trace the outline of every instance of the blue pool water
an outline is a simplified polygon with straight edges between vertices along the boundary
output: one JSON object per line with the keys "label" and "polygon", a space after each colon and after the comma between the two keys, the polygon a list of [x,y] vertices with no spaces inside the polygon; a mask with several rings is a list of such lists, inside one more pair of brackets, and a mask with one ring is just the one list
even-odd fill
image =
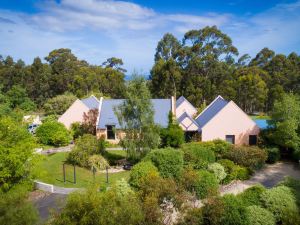
{"label": "blue pool water", "polygon": [[263,129],[267,129],[268,127],[268,120],[264,119],[254,119],[255,122],[259,128]]}

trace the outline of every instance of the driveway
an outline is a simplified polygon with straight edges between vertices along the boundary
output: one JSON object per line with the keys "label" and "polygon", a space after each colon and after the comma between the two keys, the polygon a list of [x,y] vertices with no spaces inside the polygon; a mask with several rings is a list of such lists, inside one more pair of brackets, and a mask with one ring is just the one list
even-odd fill
{"label": "driveway", "polygon": [[261,184],[267,188],[269,188],[273,187],[280,182],[283,181],[286,176],[292,177],[292,178],[300,180],[300,165],[296,163],[292,162],[285,161],[283,162],[279,162],[275,164],[268,165],[263,168],[260,170],[256,171],[256,172],[249,180],[243,181],[237,181],[228,185],[225,185],[220,188],[221,195],[232,193],[233,194],[237,194],[242,192],[246,189],[252,186],[257,184]]}

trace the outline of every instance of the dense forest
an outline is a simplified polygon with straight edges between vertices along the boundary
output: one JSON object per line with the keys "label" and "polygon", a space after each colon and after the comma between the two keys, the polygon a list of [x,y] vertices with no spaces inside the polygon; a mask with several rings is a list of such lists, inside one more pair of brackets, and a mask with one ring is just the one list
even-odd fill
{"label": "dense forest", "polygon": [[[158,43],[155,55],[155,61],[151,71],[149,82],[152,97],[158,98],[169,97],[176,93],[177,98],[182,94],[195,105],[201,107],[213,100],[218,95],[222,95],[225,99],[233,100],[248,113],[257,112],[270,112],[275,101],[285,92],[300,93],[300,56],[294,52],[288,55],[278,54],[267,48],[263,48],[253,59],[247,54],[240,56],[238,50],[233,44],[231,38],[214,26],[196,30],[191,30],[186,33],[181,41],[168,32]],[[92,65],[85,61],[79,59],[68,49],[56,49],[49,53],[44,62],[37,56],[31,65],[27,65],[20,59],[16,61],[10,56],[5,57],[0,56],[0,70],[1,96],[9,96],[11,107],[18,107],[25,110],[30,110],[43,108],[47,100],[59,95],[68,93],[80,98],[93,94],[114,98],[124,98],[125,84],[125,72],[122,60],[114,57],[108,59],[101,65]],[[0,98],[2,104],[5,98]]]}

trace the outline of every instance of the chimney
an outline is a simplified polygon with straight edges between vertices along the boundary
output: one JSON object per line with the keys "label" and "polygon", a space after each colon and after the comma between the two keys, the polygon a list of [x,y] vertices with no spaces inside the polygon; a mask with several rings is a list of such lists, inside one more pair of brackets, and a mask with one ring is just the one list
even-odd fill
{"label": "chimney", "polygon": [[173,96],[171,96],[171,110],[174,117],[176,118],[176,98]]}

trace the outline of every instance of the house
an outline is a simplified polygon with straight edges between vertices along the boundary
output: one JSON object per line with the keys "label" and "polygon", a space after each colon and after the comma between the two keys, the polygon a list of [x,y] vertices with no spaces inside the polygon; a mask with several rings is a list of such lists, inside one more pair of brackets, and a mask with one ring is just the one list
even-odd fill
{"label": "house", "polygon": [[99,107],[99,100],[93,95],[88,98],[82,99],[78,99],[68,108],[64,114],[59,117],[58,121],[62,123],[69,129],[72,123],[79,122],[79,123],[83,122],[83,116],[85,112],[86,114],[89,110],[94,109],[98,109]]}
{"label": "house", "polygon": [[202,111],[195,119],[199,127],[198,131],[201,135],[202,141],[210,141],[216,139],[222,139],[234,144],[240,145],[244,144],[248,145],[252,145],[257,143],[257,136],[261,130],[254,121],[241,109],[232,101],[227,101],[220,96],[218,96],[215,100]]}
{"label": "house", "polygon": [[[121,125],[119,124],[117,116],[115,115],[114,108],[121,104],[126,100],[122,99],[105,99],[101,98],[99,106],[99,115],[97,121],[96,129],[97,129],[96,133],[98,138],[103,137],[111,143],[117,143],[125,136],[125,132],[122,129]],[[171,97],[173,98],[167,99],[151,99],[153,107],[154,113],[154,122],[158,125],[162,127],[168,127],[168,115],[171,110],[175,115],[175,98]]]}
{"label": "house", "polygon": [[194,118],[198,111],[197,110],[187,99],[182,96],[176,101],[176,117],[180,127],[184,130],[186,137],[186,139],[189,139],[198,132],[199,128],[199,126],[195,120],[194,119]]}

